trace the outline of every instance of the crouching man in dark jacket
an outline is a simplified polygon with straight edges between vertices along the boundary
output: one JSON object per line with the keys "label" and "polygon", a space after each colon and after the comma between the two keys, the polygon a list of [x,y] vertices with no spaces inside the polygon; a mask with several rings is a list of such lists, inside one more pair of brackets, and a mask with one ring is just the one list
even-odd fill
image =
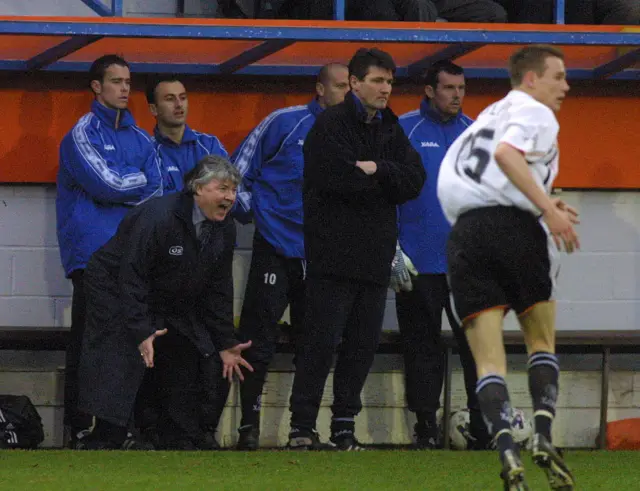
{"label": "crouching man in dark jacket", "polygon": [[239,344],[234,335],[232,302],[233,298],[232,266],[235,226],[228,213],[234,203],[240,174],[223,156],[207,156],[185,177],[186,191],[152,200],[134,209],[124,218],[115,236],[92,256],[86,269],[87,321],[80,367],[80,408],[97,418],[93,434],[82,441],[83,448],[134,448],[137,444],[126,439],[136,399],[146,369],[154,369],[153,378],[160,414],[158,425],[159,440],[164,448],[208,448],[212,446],[200,426],[199,406],[201,393],[198,381],[201,360],[220,355],[223,377],[231,378],[235,372],[242,379],[240,365],[252,369],[240,354],[252,343]]}

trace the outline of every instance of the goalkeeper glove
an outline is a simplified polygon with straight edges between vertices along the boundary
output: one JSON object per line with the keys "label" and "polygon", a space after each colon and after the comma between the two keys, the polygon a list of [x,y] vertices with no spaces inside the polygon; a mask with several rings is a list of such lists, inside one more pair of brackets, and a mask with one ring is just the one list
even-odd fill
{"label": "goalkeeper glove", "polygon": [[396,249],[396,253],[392,261],[391,268],[390,284],[389,287],[396,292],[405,291],[412,291],[413,287],[411,275],[418,276],[418,272],[407,255],[403,252],[397,243]]}

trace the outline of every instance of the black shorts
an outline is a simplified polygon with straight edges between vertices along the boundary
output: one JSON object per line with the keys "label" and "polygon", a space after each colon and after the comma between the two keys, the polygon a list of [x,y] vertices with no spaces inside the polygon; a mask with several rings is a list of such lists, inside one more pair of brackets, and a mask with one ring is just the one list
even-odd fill
{"label": "black shorts", "polygon": [[539,221],[531,213],[515,207],[496,206],[471,210],[460,216],[452,229],[447,246],[447,253],[449,272],[448,278],[453,299],[453,310],[463,324],[485,310],[496,308],[512,309],[519,315],[537,303],[551,300],[555,280],[556,270],[552,255],[555,248]]}

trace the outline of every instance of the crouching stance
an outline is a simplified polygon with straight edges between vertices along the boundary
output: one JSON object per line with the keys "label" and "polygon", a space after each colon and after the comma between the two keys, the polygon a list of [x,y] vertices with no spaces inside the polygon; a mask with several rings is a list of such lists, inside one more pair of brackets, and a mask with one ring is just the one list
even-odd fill
{"label": "crouching stance", "polygon": [[80,408],[96,417],[96,427],[84,443],[85,448],[134,448],[140,444],[127,439],[137,394],[147,369],[154,369],[152,381],[159,408],[158,436],[162,448],[209,448],[213,446],[201,427],[200,406],[201,390],[198,380],[202,360],[219,355],[222,365],[223,375],[231,379],[235,372],[242,379],[241,365],[251,369],[240,353],[251,344],[238,342],[234,335],[232,304],[233,295],[232,268],[235,227],[228,213],[234,202],[240,177],[236,169],[222,156],[207,156],[187,175],[185,192],[155,199],[133,209],[123,220],[115,236],[92,256],[86,270],[87,321],[80,366]]}

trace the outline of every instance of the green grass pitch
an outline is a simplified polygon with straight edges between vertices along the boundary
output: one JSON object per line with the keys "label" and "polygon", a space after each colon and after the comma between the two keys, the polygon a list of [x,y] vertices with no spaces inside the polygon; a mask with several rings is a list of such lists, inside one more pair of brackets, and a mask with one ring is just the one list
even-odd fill
{"label": "green grass pitch", "polygon": [[[314,452],[264,451],[245,453],[229,451],[217,452],[159,452],[20,451],[0,450],[0,490],[28,491],[185,490],[297,490],[452,490],[475,491],[502,490],[497,454],[492,452],[372,450],[363,452]],[[576,490],[612,491],[640,490],[640,452],[570,451],[566,457],[576,477]],[[527,479],[532,491],[548,489],[543,473],[531,463],[530,456],[525,451],[523,458],[527,471]]]}

